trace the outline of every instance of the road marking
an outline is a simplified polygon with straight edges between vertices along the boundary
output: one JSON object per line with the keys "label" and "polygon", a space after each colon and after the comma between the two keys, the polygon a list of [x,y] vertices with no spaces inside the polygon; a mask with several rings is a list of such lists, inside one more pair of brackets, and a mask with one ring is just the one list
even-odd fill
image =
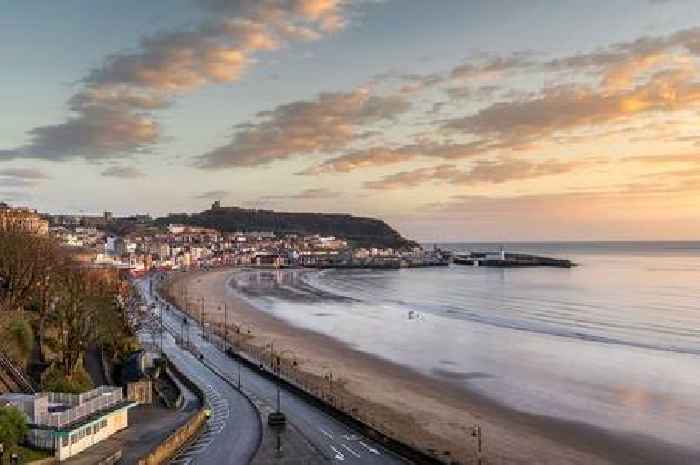
{"label": "road marking", "polygon": [[357,458],[360,458],[360,454],[355,451],[345,444],[341,444],[343,445],[341,446]]}
{"label": "road marking", "polygon": [[345,434],[341,436],[348,441],[356,441],[361,438],[357,435],[353,434]]}
{"label": "road marking", "polygon": [[322,428],[319,428],[319,429],[324,435],[330,439],[333,439],[333,435],[327,431]]}
{"label": "road marking", "polygon": [[367,445],[367,444],[362,441],[359,441],[360,446],[361,445],[367,450],[371,453],[376,455],[380,455],[380,453],[377,449]]}
{"label": "road marking", "polygon": [[335,453],[335,459],[340,461],[344,461],[345,459],[345,457],[343,453],[333,446],[330,446],[331,448]]}

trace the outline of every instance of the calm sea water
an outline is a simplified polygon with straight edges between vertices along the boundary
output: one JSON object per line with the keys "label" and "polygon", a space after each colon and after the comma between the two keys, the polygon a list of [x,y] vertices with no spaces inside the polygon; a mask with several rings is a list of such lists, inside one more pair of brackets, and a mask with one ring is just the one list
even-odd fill
{"label": "calm sea water", "polygon": [[[547,243],[505,244],[508,251],[540,254],[572,259],[581,266],[570,269],[542,268],[520,269],[475,268],[470,266],[386,271],[357,270],[310,272],[257,272],[239,277],[237,287],[259,307],[298,326],[332,335],[356,348],[421,371],[442,382],[462,385],[517,409],[582,422],[620,432],[639,434],[697,450],[700,458],[700,242],[668,243]],[[501,244],[445,244],[441,247],[456,250],[497,250]]]}

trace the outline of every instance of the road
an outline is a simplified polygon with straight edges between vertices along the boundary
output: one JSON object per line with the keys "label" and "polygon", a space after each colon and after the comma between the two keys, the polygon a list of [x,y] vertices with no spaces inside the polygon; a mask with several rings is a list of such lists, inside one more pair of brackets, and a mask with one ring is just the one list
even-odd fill
{"label": "road", "polygon": [[[177,345],[173,336],[166,332],[163,338],[163,351],[182,372],[204,390],[211,413],[206,429],[196,441],[169,463],[173,464],[210,465],[233,464],[248,464],[257,452],[262,436],[262,424],[255,406],[240,392],[222,379],[205,366],[191,354]],[[147,292],[142,292],[148,303],[153,302]],[[143,289],[144,281],[139,283]]]}
{"label": "road", "polygon": [[[327,463],[334,462],[351,465],[406,465],[407,461],[368,438],[362,435],[295,394],[283,388],[281,392],[281,404],[289,425],[299,432]],[[197,322],[188,317],[189,325],[189,341],[201,352],[204,363],[235,385],[240,370],[243,390],[256,401],[271,406],[276,405],[277,387],[275,383],[261,375],[258,371],[242,366],[229,357],[216,346],[203,339]],[[194,357],[175,346],[172,338],[169,336],[168,355],[176,354],[174,360],[189,375],[194,370],[201,379],[216,387],[220,396],[226,400],[241,397],[241,393],[229,385],[229,389],[223,389],[221,378],[211,375],[212,371],[208,369]],[[184,314],[176,309],[163,312],[163,324],[174,334],[180,334]],[[229,459],[217,463],[249,463],[244,461],[233,461]],[[150,281],[141,281],[145,287],[150,287]],[[236,422],[250,421],[246,418]],[[220,379],[216,383],[213,378]]]}

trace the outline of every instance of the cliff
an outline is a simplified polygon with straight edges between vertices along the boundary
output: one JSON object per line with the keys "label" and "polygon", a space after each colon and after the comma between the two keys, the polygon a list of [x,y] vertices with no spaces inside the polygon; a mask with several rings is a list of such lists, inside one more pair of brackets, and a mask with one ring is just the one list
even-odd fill
{"label": "cliff", "polygon": [[236,207],[216,207],[196,214],[171,214],[155,221],[162,226],[169,224],[185,224],[213,228],[228,232],[271,231],[277,233],[288,233],[334,235],[345,239],[357,247],[381,247],[402,248],[416,246],[415,242],[405,239],[395,230],[381,220],[371,218],[357,217],[347,214],[302,213],[244,209]]}

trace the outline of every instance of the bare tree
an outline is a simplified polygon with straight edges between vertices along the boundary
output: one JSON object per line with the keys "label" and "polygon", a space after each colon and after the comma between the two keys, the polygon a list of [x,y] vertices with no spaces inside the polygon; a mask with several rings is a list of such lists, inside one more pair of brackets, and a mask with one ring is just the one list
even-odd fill
{"label": "bare tree", "polygon": [[21,310],[36,296],[36,292],[49,274],[55,262],[58,251],[58,245],[51,239],[26,233],[11,228],[7,229],[0,229],[0,277],[2,308],[9,310]]}

